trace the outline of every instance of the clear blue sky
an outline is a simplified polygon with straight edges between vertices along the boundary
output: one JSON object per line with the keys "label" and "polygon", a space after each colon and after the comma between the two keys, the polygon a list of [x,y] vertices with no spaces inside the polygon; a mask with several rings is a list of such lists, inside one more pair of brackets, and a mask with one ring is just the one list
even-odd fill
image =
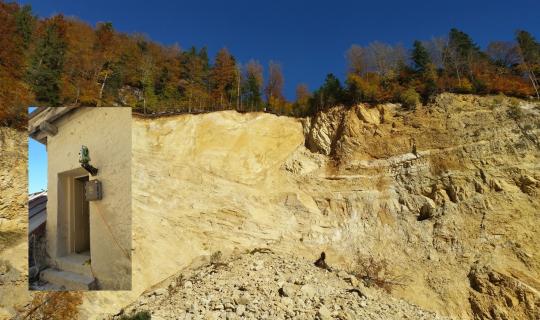
{"label": "clear blue sky", "polygon": [[360,1],[298,1],[294,0],[240,1],[229,0],[211,1],[192,0],[188,1],[142,0],[119,1],[109,0],[75,1],[71,0],[19,0],[20,3],[31,4],[38,16],[47,17],[56,13],[77,17],[93,25],[101,21],[111,21],[118,31],[144,33],[154,40],[164,44],[178,43],[182,48],[207,46],[212,58],[219,48],[226,46],[242,63],[252,58],[257,59],[266,67],[268,60],[281,61],[284,71],[287,98],[294,98],[295,85],[300,82],[306,82],[312,90],[319,86],[327,73],[332,72],[343,79],[346,69],[345,52],[353,43],[364,45],[376,40],[393,44],[401,42],[408,48],[415,39],[423,40],[446,34],[450,28],[455,27],[469,33],[477,43],[484,47],[490,40],[511,40],[516,29],[521,28],[529,31],[540,39],[540,0],[468,0],[438,1],[434,0],[418,1],[382,1],[378,0]]}
{"label": "clear blue sky", "polygon": [[[29,190],[29,193],[32,193],[47,189],[47,158],[46,149],[44,145],[29,137],[28,149],[29,147],[28,158],[28,172],[29,182],[28,186]],[[36,108],[31,107],[29,112]]]}

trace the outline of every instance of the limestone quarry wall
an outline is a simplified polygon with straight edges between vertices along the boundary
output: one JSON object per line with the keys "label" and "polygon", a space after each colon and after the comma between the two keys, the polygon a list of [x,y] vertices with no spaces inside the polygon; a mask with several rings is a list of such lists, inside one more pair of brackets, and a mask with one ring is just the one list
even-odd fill
{"label": "limestone quarry wall", "polygon": [[313,187],[315,200],[331,214],[351,217],[339,230],[356,240],[358,250],[368,254],[378,254],[387,258],[396,271],[409,279],[406,287],[396,290],[395,294],[421,306],[460,318],[538,318],[538,288],[539,259],[535,254],[539,250],[538,231],[532,226],[539,221],[539,150],[538,137],[540,125],[538,105],[502,98],[442,94],[430,105],[409,113],[394,105],[377,106],[379,117],[367,117],[364,106],[358,106],[347,111],[332,109],[306,122],[306,140],[313,151],[327,153],[338,163],[330,176],[331,183],[324,183],[319,175],[320,187]]}
{"label": "limestone quarry wall", "polygon": [[[56,135],[47,137],[48,172],[47,235],[48,251],[54,265],[54,258],[67,254],[62,249],[61,243],[66,241],[62,236],[66,236],[66,225],[58,222],[60,215],[67,214],[65,208],[59,206],[64,200],[58,200],[59,174],[76,170],[89,176],[90,180],[99,179],[102,183],[104,196],[102,200],[89,202],[91,264],[94,275],[98,279],[100,287],[104,289],[129,290],[131,286],[131,178],[131,110],[124,108],[79,108],[74,112],[62,118],[56,124],[59,129]],[[83,144],[90,149],[91,164],[99,169],[97,176],[91,176],[80,167],[78,154]]]}
{"label": "limestone quarry wall", "polygon": [[[528,288],[522,294],[510,288],[498,288],[516,300],[512,312],[532,317],[537,303],[539,262],[535,254],[540,247],[538,233],[533,226],[539,218],[537,190],[539,178],[538,130],[539,126],[538,107],[527,103],[488,97],[442,95],[430,106],[408,113],[396,105],[360,106],[348,110],[339,108],[303,121],[266,114],[239,114],[233,111],[152,119],[135,118],[133,128],[134,257],[136,292],[173,274],[178,270],[217,251],[227,252],[265,246],[314,258],[324,249],[332,266],[348,267],[358,254],[387,259],[392,269],[406,280],[406,286],[395,290],[396,295],[428,309],[466,319],[480,313],[509,312],[504,300],[486,289],[472,289],[471,279],[482,279],[491,273],[510,277],[516,287]],[[520,294],[530,300],[519,300]]]}
{"label": "limestone quarry wall", "polygon": [[97,317],[102,312],[115,312],[145,290],[185,268],[208,260],[211,254],[221,250],[224,254],[258,247],[266,247],[315,259],[324,250],[331,266],[345,268],[353,266],[356,256],[370,256],[387,260],[392,271],[402,276],[405,286],[396,288],[393,294],[426,309],[462,319],[506,317],[520,319],[538,319],[540,264],[540,232],[536,226],[540,218],[540,166],[539,139],[540,117],[538,105],[505,98],[442,94],[430,105],[409,112],[391,104],[374,107],[334,108],[311,119],[300,120],[261,113],[241,114],[230,111],[198,115],[183,115],[154,119],[134,118],[132,126],[133,151],[132,166],[133,222],[133,290],[129,292],[92,292],[87,294],[82,310],[85,317]]}

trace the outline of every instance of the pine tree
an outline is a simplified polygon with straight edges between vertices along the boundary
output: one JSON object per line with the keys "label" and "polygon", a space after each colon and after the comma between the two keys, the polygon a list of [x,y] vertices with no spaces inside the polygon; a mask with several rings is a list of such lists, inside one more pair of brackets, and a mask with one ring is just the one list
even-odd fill
{"label": "pine tree", "polygon": [[209,94],[209,66],[208,57],[206,52],[206,48],[202,48],[198,53],[196,47],[191,47],[188,51],[183,53],[181,67],[181,78],[180,85],[181,91],[187,100],[188,113],[192,111],[192,107],[196,106],[200,108],[206,107],[210,107],[208,98]]}
{"label": "pine tree", "polygon": [[35,18],[32,13],[31,5],[25,5],[17,11],[15,15],[15,19],[17,26],[17,31],[21,36],[23,40],[23,45],[26,49],[30,43],[35,22]]}
{"label": "pine tree", "polygon": [[260,90],[260,87],[256,78],[254,74],[249,74],[247,77],[245,89],[246,94],[247,98],[246,99],[248,104],[251,108],[251,111],[254,111],[259,110],[260,106],[262,102]]}
{"label": "pine tree", "polygon": [[411,55],[412,60],[415,71],[421,74],[424,74],[432,63],[428,52],[425,48],[420,41],[414,41],[413,45],[413,49]]}
{"label": "pine tree", "polygon": [[455,28],[450,29],[448,45],[451,49],[456,51],[459,57],[463,59],[467,59],[471,54],[481,54],[481,51],[479,47],[472,39],[469,35]]}
{"label": "pine tree", "polygon": [[324,84],[317,90],[313,93],[312,102],[310,108],[310,113],[314,114],[317,112],[336,105],[344,103],[345,93],[343,88],[338,78],[331,73],[326,76]]}
{"label": "pine tree", "polygon": [[537,77],[537,73],[540,72],[540,44],[529,32],[522,30],[516,31],[516,41],[518,42],[519,50],[522,62],[521,64],[527,75],[535,91],[537,98],[540,99],[540,85],[539,81]]}
{"label": "pine tree", "polygon": [[445,54],[448,70],[453,70],[458,80],[460,86],[462,86],[462,79],[467,73],[472,80],[472,65],[477,59],[483,55],[479,47],[473,41],[469,35],[457,29],[454,28],[450,30],[448,44]]}
{"label": "pine tree", "polygon": [[263,69],[259,62],[251,60],[245,65],[245,77],[244,75],[245,82],[243,85],[243,92],[244,100],[247,104],[250,111],[255,111],[260,110],[262,105],[261,92],[262,87],[263,83]]}
{"label": "pine tree", "polygon": [[211,87],[210,80],[210,62],[208,54],[207,49],[208,48],[204,47],[199,50],[198,56],[199,58],[199,63],[201,64],[202,68],[201,79],[205,96],[209,96],[210,94],[210,85]]}

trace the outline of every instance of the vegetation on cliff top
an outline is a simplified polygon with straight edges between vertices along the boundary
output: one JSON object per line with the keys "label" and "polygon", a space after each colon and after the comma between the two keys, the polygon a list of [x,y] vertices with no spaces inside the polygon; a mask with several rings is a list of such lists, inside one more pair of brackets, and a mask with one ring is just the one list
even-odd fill
{"label": "vegetation on cliff top", "polygon": [[501,93],[520,97],[539,96],[540,44],[528,31],[517,31],[515,42],[493,41],[483,51],[466,33],[452,28],[447,37],[434,38],[428,41],[415,41],[410,51],[401,46],[375,42],[363,47],[353,44],[347,52],[349,70],[344,85],[333,74],[329,74],[320,88],[311,93],[304,83],[297,86],[296,101],[287,101],[283,94],[284,78],[280,64],[272,61],[268,63],[267,78],[263,77],[263,66],[255,59],[242,64],[225,48],[221,49],[213,60],[209,57],[206,48],[181,49],[178,45],[166,46],[156,43],[139,34],[129,35],[115,31],[111,23],[98,23],[95,28],[78,20],[60,15],[42,19],[35,17],[28,5],[22,6],[0,0],[0,83],[0,120],[5,126],[23,123],[28,105],[58,106],[63,105],[103,106],[117,105],[130,106],[142,112],[149,113],[171,110],[186,112],[201,112],[230,109],[241,111],[256,111],[265,110],[285,115],[305,116],[337,104],[351,105],[362,102],[399,102],[411,107],[437,93],[448,92],[487,94]]}

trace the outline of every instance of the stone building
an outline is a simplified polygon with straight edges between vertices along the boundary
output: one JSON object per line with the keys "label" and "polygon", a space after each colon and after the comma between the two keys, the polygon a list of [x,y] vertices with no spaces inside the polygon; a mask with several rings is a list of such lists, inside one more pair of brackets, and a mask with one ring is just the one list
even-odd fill
{"label": "stone building", "polygon": [[[131,109],[122,107],[106,108],[62,107],[60,108],[39,108],[30,114],[29,125],[30,137],[46,145],[48,162],[48,194],[46,231],[48,262],[49,267],[41,272],[40,279],[45,281],[50,289],[85,290],[93,289],[106,290],[131,290]],[[89,159],[84,156],[87,149]]]}

